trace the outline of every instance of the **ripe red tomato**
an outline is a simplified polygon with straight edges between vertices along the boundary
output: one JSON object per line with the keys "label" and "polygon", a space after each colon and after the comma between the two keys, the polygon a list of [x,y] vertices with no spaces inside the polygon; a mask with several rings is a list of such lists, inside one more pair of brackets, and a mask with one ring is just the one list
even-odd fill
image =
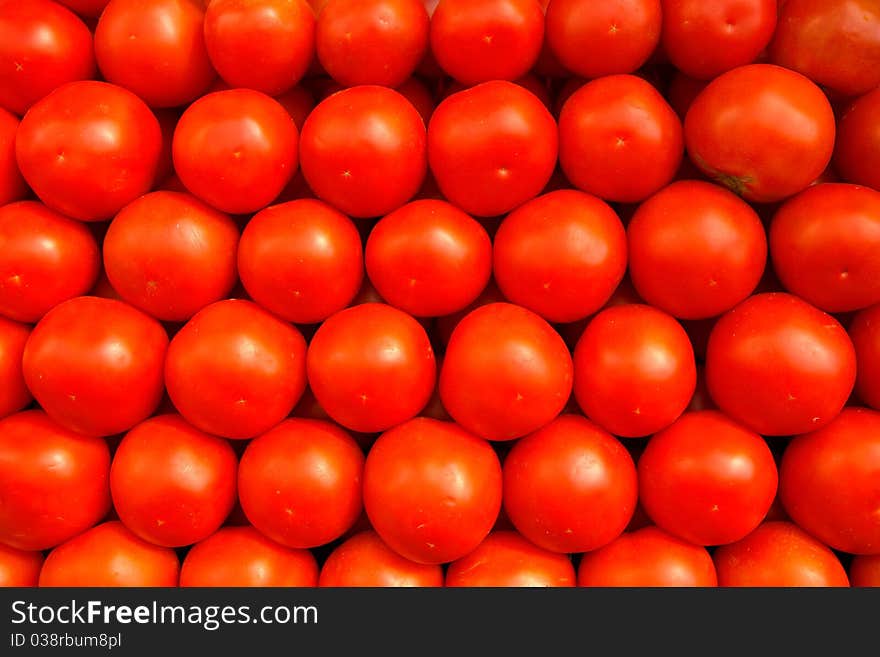
{"label": "ripe red tomato", "polygon": [[34,587],[38,585],[39,575],[44,559],[42,552],[20,550],[0,544],[0,588],[11,587]]}
{"label": "ripe red tomato", "polygon": [[823,173],[830,161],[835,142],[835,119],[830,103],[819,87],[797,72],[770,64],[752,64],[733,69],[714,79],[696,98],[688,111],[684,124],[685,141],[690,158],[705,173],[729,187],[749,201],[764,202],[778,201],[802,191]]}
{"label": "ripe red tomato", "polygon": [[122,301],[85,296],[75,298],[57,305],[44,316],[32,331],[23,353],[23,371],[27,385],[42,408],[56,421],[68,429],[89,435],[108,436],[126,431],[151,415],[159,405],[163,391],[162,374],[169,338],[160,323]]}
{"label": "ripe red tomato", "polygon": [[381,219],[372,229],[366,242],[365,259],[367,273],[379,294],[390,304],[416,317],[435,317],[459,311],[475,300],[486,286],[492,271],[492,243],[486,229],[478,222],[452,204],[442,200],[424,199],[410,202]]}
{"label": "ripe red tomato", "polygon": [[19,119],[8,111],[0,107],[0,206],[22,199],[28,194],[28,188],[19,170],[15,153],[15,139],[19,124]]}
{"label": "ripe red tomato", "polygon": [[31,330],[29,326],[0,317],[0,420],[15,413],[29,405],[32,400],[32,396],[25,382],[22,367],[22,359],[25,346]]}
{"label": "ripe red tomato", "polygon": [[717,587],[717,577],[712,557],[704,547],[692,544],[665,532],[653,525],[624,534],[600,549],[583,555],[578,567],[578,586],[590,587]]}
{"label": "ripe red tomato", "polygon": [[634,75],[613,75],[594,80],[581,87],[566,100],[559,115],[559,161],[565,175],[572,185],[606,200],[630,203],[641,201],[671,182],[680,165],[684,148],[681,122],[675,112],[663,97],[650,83]]}
{"label": "ripe red tomato", "polygon": [[574,352],[574,393],[577,403],[586,416],[608,431],[618,436],[629,437],[647,436],[672,424],[688,406],[696,388],[696,368],[693,348],[684,329],[668,314],[645,304],[626,304],[607,308],[591,319],[577,343]]}
{"label": "ripe red tomato", "polygon": [[569,556],[540,548],[513,531],[494,531],[488,535],[478,547],[465,556],[451,563],[446,570],[445,585],[449,587],[574,587],[576,580],[575,569]]}
{"label": "ripe red tomato", "polygon": [[318,585],[322,587],[442,587],[444,583],[444,575],[442,567],[438,564],[423,564],[409,560],[388,547],[373,530],[365,530],[355,534],[333,549],[326,559],[321,569]]}
{"label": "ripe red tomato", "polygon": [[736,421],[765,436],[782,436],[798,434],[820,428],[835,418],[850,396],[856,378],[856,357],[852,343],[844,329],[836,319],[795,296],[783,293],[760,293],[747,299],[719,319],[710,333],[706,357],[706,378],[711,396],[720,409]]}
{"label": "ripe red tomato", "polygon": [[880,587],[880,555],[856,555],[852,560],[850,564],[848,574],[851,586],[856,587]]}
{"label": "ripe red tomato", "polygon": [[476,85],[446,98],[435,109],[428,126],[428,156],[431,170],[442,193],[450,202],[469,214],[486,217],[504,214],[540,194],[550,179],[557,162],[558,145],[557,126],[547,107],[532,93],[514,82],[495,80]]}
{"label": "ripe red tomato", "polygon": [[59,87],[33,105],[21,122],[16,139],[16,156],[22,175],[39,198],[52,209],[76,219],[87,221],[102,221],[110,218],[129,202],[148,191],[154,182],[162,145],[162,137],[158,121],[147,105],[133,93],[119,86],[97,81],[70,82]]}
{"label": "ripe red tomato", "polygon": [[100,252],[92,232],[82,223],[68,218],[35,201],[20,201],[0,207],[0,314],[17,321],[35,323],[59,303],[87,293],[95,284],[100,268]]}
{"label": "ripe red tomato", "polygon": [[833,162],[836,169],[846,181],[880,190],[880,88],[857,98],[843,112],[839,120]]}
{"label": "ripe red tomato", "polygon": [[185,419],[202,431],[233,439],[247,439],[267,431],[289,415],[302,395],[306,385],[306,343],[300,331],[250,301],[232,299],[217,302],[200,310],[171,340],[165,364],[165,385],[171,401]]}
{"label": "ripe red tomato", "polygon": [[502,497],[502,475],[500,461],[489,443],[452,423],[426,418],[415,418],[383,433],[368,451],[364,472],[363,490],[365,511],[376,532],[391,549],[409,560],[426,564],[439,564],[454,561],[475,549],[490,532],[498,516]]}
{"label": "ripe red tomato", "polygon": [[179,579],[179,559],[174,550],[149,543],[137,537],[117,521],[110,521],[96,526],[53,549],[46,558],[40,574],[39,587],[177,587]]}
{"label": "ripe red tomato", "polygon": [[848,331],[854,346],[857,360],[857,374],[855,386],[855,391],[861,402],[875,409],[880,409],[880,303],[857,313],[850,322]]}
{"label": "ripe red tomato", "polygon": [[640,205],[628,224],[629,271],[634,287],[646,302],[679,318],[702,319],[717,316],[744,300],[755,290],[763,274],[767,258],[767,238],[760,218],[753,208],[727,189],[701,181],[682,180],[672,183]]}
{"label": "ripe red tomato", "polygon": [[179,583],[181,587],[310,587],[317,586],[319,568],[315,557],[309,550],[289,548],[270,540],[250,526],[235,527],[226,526],[195,545],[188,551],[181,566]]}
{"label": "ripe red tomato", "polygon": [[505,297],[514,303],[534,311],[550,322],[574,322],[596,312],[607,302],[625,274],[627,261],[626,233],[619,218],[613,209],[599,198],[576,190],[562,189],[545,194],[525,203],[511,213],[501,222],[494,239],[494,276]]}
{"label": "ripe red tomato", "polygon": [[[676,70],[673,74],[666,88],[665,95],[667,101],[676,112],[682,121],[685,119],[687,112],[694,100],[707,85],[709,81],[695,79]],[[689,159],[685,158],[682,164],[693,166]]]}

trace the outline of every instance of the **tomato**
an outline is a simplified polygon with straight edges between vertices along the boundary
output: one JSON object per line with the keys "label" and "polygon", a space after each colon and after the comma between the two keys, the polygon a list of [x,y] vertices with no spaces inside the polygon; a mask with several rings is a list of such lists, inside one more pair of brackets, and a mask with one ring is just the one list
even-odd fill
{"label": "tomato", "polygon": [[485,228],[468,215],[449,203],[441,200],[424,199],[410,202],[381,219],[373,228],[366,243],[365,258],[367,274],[380,295],[390,304],[416,317],[434,317],[459,311],[475,300],[488,282],[492,269],[492,243]]}
{"label": "tomato", "polygon": [[226,526],[193,546],[187,553],[180,570],[180,587],[308,587],[317,586],[319,568],[314,556],[309,550],[288,548],[268,539],[251,527],[234,527]]}
{"label": "tomato", "polygon": [[352,430],[362,432],[379,432],[412,418],[424,408],[430,398],[437,376],[433,350],[425,329],[411,316],[388,305],[371,302],[353,306],[335,314],[323,322],[316,332],[309,346],[307,362],[309,384],[318,402],[333,420]]}
{"label": "tomato", "polygon": [[719,0],[709,3],[698,0],[661,0],[663,16],[662,46],[671,63],[684,74],[703,80],[709,80],[731,69],[754,62],[770,42],[777,25],[777,0]]}
{"label": "tomato", "polygon": [[396,87],[396,90],[408,100],[415,108],[423,119],[423,123],[427,126],[435,108],[435,104],[433,92],[423,80],[417,77],[410,77],[401,84]]}
{"label": "tomato", "polygon": [[[672,76],[666,88],[665,96],[667,101],[683,122],[685,118],[688,110],[695,99],[699,94],[707,85],[707,81],[693,78],[684,74],[679,71],[675,71]],[[689,159],[685,158],[682,164],[691,164]]]}
{"label": "tomato", "polygon": [[577,343],[574,352],[574,396],[586,416],[611,433],[625,437],[647,436],[672,424],[687,407],[696,387],[696,372],[693,348],[683,328],[668,314],[645,304],[626,304],[605,309],[591,319]]}
{"label": "tomato", "polygon": [[679,318],[702,319],[720,315],[748,297],[757,287],[765,268],[768,247],[764,226],[754,209],[727,189],[701,181],[677,181],[658,192],[638,207],[627,227],[630,277],[638,293],[646,302]]}
{"label": "tomato", "polygon": [[832,550],[793,523],[781,521],[764,522],[743,540],[717,548],[713,554],[719,586],[726,587],[848,587],[849,581],[845,569]]}
{"label": "tomato", "polygon": [[302,395],[306,385],[306,343],[300,331],[250,301],[231,299],[216,302],[202,309],[179,330],[170,343],[165,364],[165,386],[171,401],[185,419],[202,431],[233,439],[247,439],[267,431],[289,415]]}
{"label": "tomato", "polygon": [[572,322],[593,314],[606,303],[624,276],[627,260],[626,234],[620,219],[610,206],[594,196],[574,190],[564,189],[545,194],[523,204],[504,219],[494,237],[494,277],[507,299],[537,313],[550,322]]}
{"label": "tomato", "polygon": [[303,85],[296,85],[284,93],[275,97],[275,98],[285,109],[292,118],[298,130],[301,130],[307,117],[315,106],[316,102],[314,95],[310,89]]}
{"label": "tomato", "polygon": [[330,0],[318,14],[315,44],[318,61],[332,78],[346,87],[361,85],[378,85],[397,87],[405,82],[415,71],[428,49],[429,18],[422,0]]}
{"label": "tomato", "polygon": [[222,212],[241,214],[257,211],[272,202],[281,192],[298,168],[298,131],[291,117],[279,102],[260,92],[247,89],[232,89],[203,95],[186,109],[178,122],[173,139],[173,161],[175,170],[181,181],[191,193]]}
{"label": "tomato", "polygon": [[368,452],[364,471],[363,490],[365,510],[375,531],[388,546],[406,559],[425,564],[448,563],[464,556],[476,548],[490,532],[499,512],[502,496],[502,473],[498,457],[488,442],[471,434],[455,424],[426,418],[416,418],[388,430],[379,437]]}
{"label": "tomato", "polygon": [[626,533],[600,549],[583,555],[578,567],[577,582],[580,587],[717,587],[717,577],[712,557],[704,547],[695,545],[669,534],[654,526],[647,526],[635,531]]}
{"label": "tomato", "polygon": [[32,396],[25,383],[22,367],[22,359],[25,346],[31,330],[29,326],[0,317],[0,420],[28,406],[32,400]]}
{"label": "tomato", "polygon": [[147,105],[133,93],[121,87],[98,81],[81,81],[61,86],[33,105],[21,122],[16,139],[16,156],[22,175],[39,198],[52,209],[76,219],[87,221],[102,221],[110,218],[125,205],[150,189],[156,175],[162,143],[162,137],[158,121]]}
{"label": "tomato", "polygon": [[41,411],[31,410],[11,415],[0,421],[0,499],[4,500],[0,512],[0,543],[21,550],[44,550],[67,540],[94,525],[105,515],[110,507],[109,477],[110,452],[104,439],[77,434],[57,424]]}
{"label": "tomato", "polygon": [[479,307],[467,314],[457,325],[450,336],[440,374],[439,387],[441,401],[451,417],[469,431],[491,440],[513,440],[540,428],[556,417],[566,405],[572,389],[573,371],[570,352],[559,334],[540,316],[522,307],[510,303],[498,302]]}
{"label": "tomato", "polygon": [[57,305],[44,316],[32,331],[23,353],[23,371],[26,383],[41,407],[56,421],[68,429],[90,435],[107,436],[126,431],[151,415],[159,405],[163,391],[162,370],[168,344],[168,335],[158,322],[124,302],[85,296],[75,298]]}
{"label": "tomato", "polygon": [[780,499],[786,511],[794,522],[833,549],[854,554],[880,554],[880,412],[860,408],[845,408],[836,418],[822,428],[794,438],[785,450],[780,467]]}
{"label": "tomato", "polygon": [[850,563],[848,575],[852,587],[876,587],[880,586],[880,555],[860,555],[854,557]]}
{"label": "tomato", "polygon": [[177,587],[179,579],[179,559],[174,550],[149,543],[137,537],[117,521],[110,521],[96,526],[53,549],[46,558],[41,571],[39,581],[39,587]]}
{"label": "tomato", "polygon": [[576,579],[575,569],[568,555],[551,552],[538,547],[513,531],[494,531],[473,551],[450,564],[446,570],[445,585],[449,587],[573,587]]}
{"label": "tomato", "polygon": [[324,587],[438,587],[444,586],[444,575],[442,567],[438,564],[422,564],[407,559],[388,547],[373,530],[365,530],[355,534],[333,549],[324,562],[320,574],[318,585]]}
{"label": "tomato", "polygon": [[0,544],[0,588],[9,587],[37,587],[39,575],[44,559],[43,554],[38,551],[28,551],[20,550]]}
{"label": "tomato", "polygon": [[15,115],[0,107],[0,207],[23,198],[28,194],[28,188],[18,168],[15,152],[15,139],[19,124],[19,120]]}
{"label": "tomato", "polygon": [[238,478],[239,497],[244,513],[257,530],[273,540],[289,547],[308,548],[324,545],[342,536],[356,521],[362,509],[361,485],[364,463],[363,452],[351,436],[334,424],[322,420],[288,419],[252,441],[242,455]]}
{"label": "tomato", "polygon": [[653,86],[641,78],[630,75],[613,75],[589,82],[573,93],[563,105],[559,117],[559,161],[565,175],[574,187],[608,200],[629,203],[641,201],[659,190],[671,181],[679,167],[684,149],[681,122],[673,109]]}
{"label": "tomato", "polygon": [[691,159],[701,170],[750,201],[763,202],[779,201],[803,190],[822,174],[830,161],[835,142],[835,121],[830,102],[816,85],[799,73],[770,64],[752,64],[733,69],[715,78],[694,100],[684,122],[685,143]]}
{"label": "tomato", "polygon": [[272,96],[279,95],[293,87],[305,76],[314,56],[315,44],[315,15],[305,0],[212,0],[207,6],[204,19],[204,39],[210,61],[223,80],[232,87],[250,88]]}
{"label": "tomato", "polygon": [[581,0],[552,0],[546,8],[546,38],[551,52],[566,69],[583,78],[597,78],[608,75],[634,72],[648,60],[660,41],[662,21],[661,0],[606,0],[602,2],[585,2]]}
{"label": "tomato", "polygon": [[850,396],[856,378],[856,359],[853,345],[842,325],[834,318],[795,296],[783,293],[763,293],[752,296],[721,317],[710,333],[706,357],[706,378],[711,396],[720,409],[736,421],[765,436],[782,436],[798,434],[820,428],[835,418]]}
{"label": "tomato", "polygon": [[850,322],[848,332],[855,348],[857,363],[857,374],[855,386],[855,391],[861,402],[875,409],[880,409],[880,303],[857,313]]}
{"label": "tomato", "polygon": [[437,106],[428,125],[428,156],[431,170],[442,193],[450,202],[469,214],[486,217],[504,214],[541,193],[553,173],[556,164],[558,148],[557,126],[546,106],[533,94],[521,86],[510,81],[496,80],[479,84],[448,97]]}
{"label": "tomato", "polygon": [[100,253],[94,236],[84,224],[66,217],[35,201],[21,201],[0,207],[0,314],[17,321],[35,323],[55,306],[62,302],[87,293],[96,282],[100,268]]}
{"label": "tomato", "polygon": [[92,35],[87,26],[73,13],[59,4],[45,0],[1,0],[0,5],[0,106],[18,115],[24,115],[31,106],[57,88],[69,82],[92,79],[96,71]]}
{"label": "tomato", "polygon": [[56,0],[58,3],[67,7],[82,17],[91,18],[98,18],[110,0]]}
{"label": "tomato", "polygon": [[838,124],[837,137],[834,155],[834,165],[844,179],[849,182],[868,186],[880,192],[880,88],[858,98],[844,110]]}

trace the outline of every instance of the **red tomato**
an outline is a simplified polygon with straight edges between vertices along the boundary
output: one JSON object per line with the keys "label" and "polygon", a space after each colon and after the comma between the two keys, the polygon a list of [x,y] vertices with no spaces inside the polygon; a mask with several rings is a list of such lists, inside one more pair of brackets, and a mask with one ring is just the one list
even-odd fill
{"label": "red tomato", "polygon": [[416,109],[422,118],[426,127],[435,108],[435,104],[433,92],[428,86],[426,82],[417,77],[410,77],[395,89],[408,100]]}
{"label": "red tomato", "polygon": [[858,98],[844,110],[838,124],[837,137],[834,156],[834,165],[843,178],[848,182],[868,186],[880,192],[880,88]]}
{"label": "red tomato", "polygon": [[444,582],[447,587],[574,587],[576,579],[575,569],[569,556],[542,549],[513,531],[494,531],[488,535],[477,548],[465,556],[449,564]]}
{"label": "red tomato", "polygon": [[671,181],[679,167],[684,149],[681,122],[673,109],[653,86],[641,78],[630,75],[613,75],[589,82],[573,93],[563,105],[559,117],[559,160],[563,171],[572,185],[606,200],[631,203],[641,201],[659,190]]}
{"label": "red tomato", "polygon": [[156,175],[162,143],[161,131],[157,119],[144,102],[130,91],[104,82],[82,81],[63,85],[33,105],[21,122],[16,139],[17,160],[24,178],[40,199],[52,209],[76,219],[95,222],[109,219],[125,205],[150,189]]}
{"label": "red tomato", "polygon": [[[688,76],[677,70],[672,76],[670,81],[667,87],[665,96],[669,104],[676,112],[681,120],[683,121],[692,103],[702,90],[707,86],[708,82],[704,80],[699,80]],[[691,163],[687,158],[683,163],[686,162]]]}
{"label": "red tomato", "polygon": [[380,295],[390,304],[416,317],[434,317],[459,311],[475,300],[486,285],[492,272],[492,243],[485,228],[467,214],[446,201],[426,199],[408,203],[380,220],[373,228],[366,243],[365,258],[367,274]]}
{"label": "red tomato", "polygon": [[309,550],[288,548],[268,539],[250,526],[232,527],[226,526],[193,546],[187,553],[180,570],[180,587],[317,587],[319,567],[314,556]]}
{"label": "red tomato", "polygon": [[35,201],[21,201],[0,207],[0,314],[17,321],[35,323],[55,306],[62,302],[87,293],[95,284],[100,268],[100,252],[93,234],[84,224],[66,217]]}
{"label": "red tomato", "polygon": [[593,314],[606,303],[625,275],[627,259],[626,234],[619,218],[610,206],[596,197],[574,190],[564,189],[548,193],[527,202],[509,214],[501,223],[494,239],[494,276],[504,295],[512,302],[534,311],[550,322],[572,322]]}
{"label": "red tomato", "polygon": [[857,375],[855,387],[856,394],[863,403],[875,409],[880,409],[880,303],[857,313],[851,320],[848,331],[856,352],[857,364]]}
{"label": "red tomato", "polygon": [[726,587],[848,587],[849,582],[845,569],[833,551],[792,523],[781,521],[763,522],[757,529],[740,541],[717,548],[713,554],[719,586]]}
{"label": "red tomato", "polygon": [[499,302],[482,306],[470,312],[456,326],[449,339],[440,375],[439,386],[441,401],[451,417],[468,430],[489,440],[512,440],[539,429],[557,416],[567,403],[572,389],[573,371],[570,352],[559,334],[537,314],[514,304]]}
{"label": "red tomato", "polygon": [[47,556],[41,571],[39,581],[39,587],[177,587],[179,579],[179,559],[174,550],[149,543],[137,537],[117,521],[110,521],[96,526],[57,547]]}
{"label": "red tomato", "polygon": [[302,395],[306,385],[306,342],[298,329],[284,322],[252,302],[244,300],[223,300],[203,308],[175,335],[169,346],[165,367],[165,385],[171,401],[185,419],[202,431],[234,439],[247,439],[267,431],[289,415]]}
{"label": "red tomato", "polygon": [[365,530],[357,533],[332,550],[322,566],[319,579],[319,587],[440,587],[444,585],[444,575],[442,567],[438,564],[422,564],[407,559],[388,547],[373,530]]}
{"label": "red tomato", "polygon": [[289,90],[305,76],[314,56],[315,44],[315,15],[305,0],[212,0],[207,6],[204,22],[204,38],[210,60],[224,81],[232,87],[250,88],[274,96]]}
{"label": "red tomato", "polygon": [[185,110],[178,123],[173,138],[173,163],[178,176],[189,191],[210,205],[223,212],[243,214],[257,211],[272,202],[281,192],[297,170],[298,160],[298,131],[291,117],[279,102],[260,92],[247,89],[232,89],[208,94],[198,99]]}
{"label": "red tomato", "polygon": [[684,329],[668,314],[645,304],[625,304],[604,309],[590,321],[577,343],[574,352],[574,396],[585,415],[611,433],[625,437],[641,437],[654,433],[672,424],[687,407],[696,387],[696,369],[693,348]]}
{"label": "red tomato", "polygon": [[57,424],[41,411],[31,410],[12,415],[0,421],[0,497],[3,501],[0,511],[0,543],[22,550],[42,550],[53,547],[91,527],[105,515],[110,507],[109,477],[110,452],[104,439],[77,434]]}
{"label": "red tomato", "polygon": [[448,97],[437,106],[428,125],[428,155],[431,170],[442,193],[451,202],[469,214],[484,217],[502,215],[540,194],[551,177],[557,161],[558,141],[556,124],[548,109],[535,95],[516,83],[498,80],[477,85]]}
{"label": "red tomato", "polygon": [[25,383],[22,367],[22,359],[25,346],[31,330],[29,326],[0,317],[0,420],[28,406],[32,400],[32,396]]}
{"label": "red tomato", "polygon": [[752,296],[721,317],[712,330],[707,347],[706,374],[710,394],[720,409],[736,421],[765,436],[782,436],[803,433],[825,425],[836,417],[850,396],[856,377],[856,359],[853,346],[844,329],[836,319],[795,296],[783,293],[763,293]]}
{"label": "red tomato", "polygon": [[0,544],[0,588],[9,587],[34,587],[38,585],[39,575],[44,559],[43,554],[38,551],[26,551],[13,548]]}
{"label": "red tomato", "polygon": [[854,557],[850,564],[848,575],[852,587],[880,587],[880,555],[860,555]]}
{"label": "red tomato", "polygon": [[30,334],[23,356],[23,371],[27,385],[42,408],[56,421],[68,429],[90,435],[107,436],[126,431],[151,415],[159,405],[163,390],[162,375],[168,340],[166,332],[158,322],[124,302],[94,297],[77,297],[56,306],[43,317]]}
{"label": "red tomato", "polygon": [[28,194],[28,188],[19,170],[15,153],[15,139],[19,124],[19,120],[15,115],[0,107],[0,207],[23,198]]}
{"label": "red tomato", "polygon": [[60,4],[64,5],[82,17],[91,18],[98,18],[110,0],[55,0]]}
{"label": "red tomato", "polygon": [[302,85],[297,85],[275,98],[285,109],[292,118],[298,130],[301,130],[308,115],[310,114],[316,103],[314,95],[311,90]]}
{"label": "red tomato", "polygon": [[717,577],[712,557],[704,547],[694,545],[652,526],[647,526],[630,533],[626,533],[600,549],[583,555],[578,568],[578,585],[585,587],[717,587]]}
{"label": "red tomato", "polygon": [[431,396],[436,380],[436,365],[433,350],[424,328],[411,316],[390,306],[379,303],[363,303],[338,312],[326,320],[318,329],[309,346],[307,362],[309,384],[318,402],[333,420],[352,430],[362,432],[380,432],[412,418],[424,408]]}
{"label": "red tomato", "polygon": [[505,459],[503,469],[504,508],[514,526],[524,537],[545,550],[562,553],[584,552],[596,549],[611,542],[623,532],[633,515],[637,499],[637,473],[632,457],[618,440],[585,418],[576,415],[564,414],[537,431],[515,442]]}
{"label": "red tomato", "polygon": [[755,290],[765,269],[767,257],[767,238],[760,217],[748,204],[726,189],[700,181],[676,181],[639,205],[627,227],[630,277],[638,293],[646,302],[679,318],[702,319],[717,316],[744,300]]}
{"label": "red tomato", "polygon": [[822,428],[794,438],[785,450],[780,467],[780,499],[787,513],[795,523],[833,549],[854,554],[880,554],[880,412],[858,408],[845,408],[836,418]]}
{"label": "red tomato", "polygon": [[489,533],[498,515],[502,497],[502,475],[499,460],[489,443],[467,432],[456,424],[425,418],[417,418],[401,424],[382,434],[368,452],[364,472],[364,506],[369,519],[376,532],[389,547],[406,559],[425,564],[439,564],[454,561],[475,549]]}
{"label": "red tomato", "polygon": [[45,0],[1,0],[0,5],[0,107],[22,116],[35,103],[65,83],[93,78],[96,70],[92,36],[87,26],[73,13],[59,4]]}
{"label": "red tomato", "polygon": [[690,158],[703,171],[750,201],[765,202],[779,201],[804,189],[823,173],[831,158],[835,139],[834,114],[828,100],[818,87],[799,73],[770,64],[751,64],[731,70],[714,79],[695,99],[689,110],[684,125],[685,141]]}

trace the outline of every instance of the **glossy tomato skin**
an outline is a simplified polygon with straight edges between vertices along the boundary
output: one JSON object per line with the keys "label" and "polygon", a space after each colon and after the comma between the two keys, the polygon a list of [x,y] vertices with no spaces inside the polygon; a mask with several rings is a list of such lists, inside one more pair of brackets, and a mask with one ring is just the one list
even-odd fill
{"label": "glossy tomato skin", "polygon": [[109,448],[103,439],[80,435],[64,428],[53,421],[43,411],[31,410],[11,415],[0,421],[0,495],[4,501],[0,514],[0,543],[21,550],[45,550],[69,539],[97,523],[110,509],[109,477],[110,461]]}
{"label": "glossy tomato skin", "polygon": [[418,563],[405,558],[386,545],[375,531],[369,529],[357,533],[346,540],[332,551],[325,561],[321,569],[318,586],[326,587],[442,587],[444,583],[444,573],[440,564],[428,564]]}
{"label": "glossy tomato skin", "polygon": [[693,348],[684,329],[669,315],[646,304],[626,304],[605,309],[592,318],[577,342],[574,352],[574,396],[586,416],[616,436],[630,437],[647,436],[672,424],[687,407],[696,387],[696,368]]}
{"label": "glossy tomato skin", "polygon": [[44,316],[31,333],[23,354],[23,371],[27,385],[42,408],[56,421],[69,429],[89,435],[108,436],[126,431],[152,414],[158,406],[163,392],[162,371],[168,345],[168,335],[160,323],[122,301],[85,296],[60,303]]}
{"label": "glossy tomato skin", "polygon": [[559,161],[565,175],[574,187],[609,201],[632,203],[641,201],[659,190],[671,181],[679,167],[684,149],[681,120],[660,93],[648,81],[633,75],[612,75],[588,82],[573,93],[563,105],[559,117]]}
{"label": "glossy tomato skin", "polygon": [[768,251],[765,229],[758,215],[751,206],[725,188],[701,181],[684,180],[674,182],[651,197],[638,207],[627,227],[629,270],[633,284],[641,297],[650,304],[681,319],[703,319],[720,315],[748,297],[756,288],[764,272]]}
{"label": "glossy tomato skin", "polygon": [[381,296],[390,304],[416,317],[435,317],[459,311],[477,298],[488,282],[492,269],[492,243],[486,229],[474,219],[451,204],[441,200],[423,199],[410,202],[381,219],[372,229],[366,243],[365,258],[367,274]]}
{"label": "glossy tomato skin", "polygon": [[857,373],[855,391],[861,402],[874,409],[880,409],[880,304],[858,311],[852,319],[849,325],[848,331],[856,352],[857,366]]}
{"label": "glossy tomato skin", "polygon": [[835,140],[835,121],[831,105],[819,87],[797,72],[770,64],[751,64],[733,69],[715,78],[695,99],[685,118],[684,133],[688,154],[699,169],[750,201],[763,202],[779,201],[802,191],[821,175],[830,162]]}
{"label": "glossy tomato skin", "polygon": [[494,80],[476,85],[446,98],[435,109],[428,127],[428,157],[431,170],[444,197],[467,213],[480,217],[498,216],[539,195],[551,177],[557,161],[558,147],[557,126],[548,109],[534,94],[513,82]]}
{"label": "glossy tomato skin", "polygon": [[32,106],[21,122],[16,140],[16,156],[22,175],[39,198],[50,208],[75,219],[87,221],[102,221],[110,218],[126,204],[148,191],[154,182],[162,145],[161,131],[158,121],[147,105],[133,93],[121,87],[100,81],[70,82],[57,88]]}
{"label": "glossy tomato skin", "polygon": [[32,396],[25,382],[22,367],[22,359],[25,346],[31,330],[30,326],[0,317],[0,420],[25,408],[32,400]]}
{"label": "glossy tomato skin", "polygon": [[39,587],[177,587],[179,580],[179,559],[174,550],[149,543],[135,536],[120,521],[109,521],[94,527],[57,547],[47,556],[40,574]]}
{"label": "glossy tomato skin", "polygon": [[575,587],[576,578],[575,569],[569,556],[540,548],[514,531],[492,531],[478,547],[467,555],[449,564],[444,583],[448,587]]}
{"label": "glossy tomato skin", "polygon": [[794,438],[784,452],[780,467],[780,498],[784,508],[794,522],[833,549],[853,554],[880,554],[880,522],[877,511],[880,500],[880,413],[868,409],[847,407],[831,422],[820,429]]}
{"label": "glossy tomato skin", "polygon": [[45,0],[22,2],[18,0],[3,0],[0,4],[0,94],[0,106],[18,115],[24,115],[31,106],[58,87],[73,81],[92,79],[96,71],[92,35],[87,26],[73,13],[58,3]]}
{"label": "glossy tomato skin", "polygon": [[15,139],[19,124],[19,119],[12,113],[0,107],[0,206],[25,198],[29,191],[18,167],[15,152]]}
{"label": "glossy tomato skin", "polygon": [[180,587],[316,587],[318,580],[318,564],[313,554],[309,550],[289,548],[270,540],[250,526],[233,527],[226,526],[193,546],[188,552],[181,565]]}
{"label": "glossy tomato skin", "polygon": [[784,293],[762,293],[752,296],[721,317],[716,323],[709,337],[706,358],[707,383],[712,398],[722,411],[745,426],[765,436],[787,436],[818,429],[835,418],[850,396],[856,378],[856,357],[852,343],[844,329],[836,319],[795,296]]}
{"label": "glossy tomato skin", "polygon": [[217,302],[202,309],[175,335],[169,346],[165,367],[165,386],[171,401],[185,419],[202,431],[233,439],[247,439],[267,431],[289,415],[302,395],[306,385],[306,343],[300,331],[250,301],[231,299]]}
{"label": "glossy tomato skin", "polygon": [[784,521],[771,521],[764,523],[743,539],[731,544],[718,547],[713,554],[720,587],[849,587],[849,580],[843,565],[831,549],[793,523]]}
{"label": "glossy tomato skin", "polygon": [[364,504],[367,515],[376,532],[391,549],[409,560],[425,564],[439,564],[454,561],[475,549],[489,533],[499,513],[502,497],[502,473],[498,457],[488,442],[466,431],[456,424],[425,418],[415,418],[383,433],[375,442],[368,453],[364,470]]}
{"label": "glossy tomato skin", "polygon": [[626,232],[614,209],[600,199],[580,191],[564,189],[547,193],[523,204],[504,218],[495,235],[493,257],[494,277],[505,296],[513,302],[537,313],[549,322],[574,322],[596,312],[606,303],[625,275],[627,260]]}
{"label": "glossy tomato skin", "polygon": [[489,440],[513,440],[538,429],[554,419],[563,409],[571,394],[573,371],[570,352],[559,334],[540,316],[520,306],[504,302],[496,302],[479,307],[469,313],[457,324],[449,339],[439,379],[439,392],[442,403],[452,418],[466,429]]}
{"label": "glossy tomato skin", "polygon": [[43,552],[20,550],[0,544],[0,588],[11,587],[34,587],[38,585],[39,575],[44,559]]}
{"label": "glossy tomato skin", "polygon": [[833,165],[844,180],[855,184],[864,185],[880,191],[880,89],[876,89],[856,99],[843,111],[838,123]]}
{"label": "glossy tomato skin", "polygon": [[717,576],[712,558],[706,548],[690,543],[653,526],[646,527],[625,533],[604,547],[584,555],[579,563],[577,577],[578,586],[590,587],[717,587]]}
{"label": "glossy tomato skin", "polygon": [[307,359],[308,380],[316,399],[332,419],[351,430],[372,433],[383,431],[412,418],[422,410],[430,399],[437,377],[434,353],[426,330],[411,316],[389,305],[378,303],[365,303],[342,310],[324,321],[310,342]]}
{"label": "glossy tomato skin", "polygon": [[851,586],[856,587],[880,587],[880,556],[876,555],[857,555],[852,560],[849,567],[848,574]]}
{"label": "glossy tomato skin", "polygon": [[19,322],[35,323],[59,303],[87,293],[96,282],[100,268],[100,253],[94,236],[86,225],[53,211],[37,201],[20,201],[0,207],[0,314]]}

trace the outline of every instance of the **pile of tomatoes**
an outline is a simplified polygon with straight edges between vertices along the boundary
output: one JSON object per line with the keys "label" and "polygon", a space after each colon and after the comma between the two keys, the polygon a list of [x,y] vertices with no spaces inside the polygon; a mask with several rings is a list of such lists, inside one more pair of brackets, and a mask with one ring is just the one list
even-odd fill
{"label": "pile of tomatoes", "polygon": [[880,586],[880,3],[869,0],[0,0],[0,585],[29,586]]}

